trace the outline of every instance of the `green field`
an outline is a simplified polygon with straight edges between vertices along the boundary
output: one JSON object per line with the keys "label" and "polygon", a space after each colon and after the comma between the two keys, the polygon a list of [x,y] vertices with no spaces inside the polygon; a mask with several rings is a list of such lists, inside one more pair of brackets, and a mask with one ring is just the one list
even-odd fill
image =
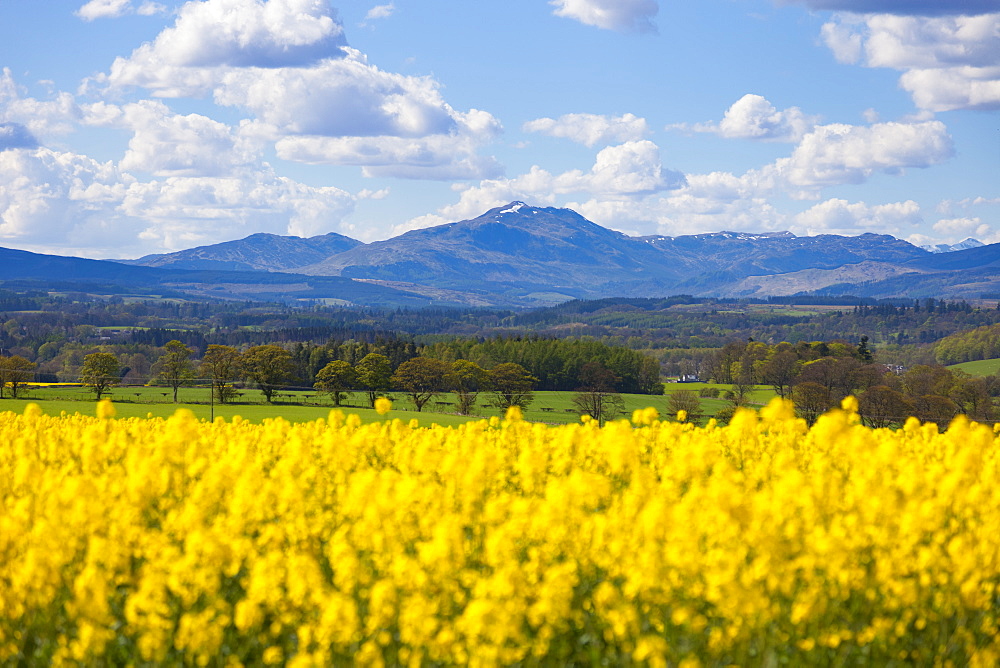
{"label": "green field", "polygon": [[[139,386],[114,388],[108,395],[116,405],[117,418],[169,417],[179,406],[191,410],[198,418],[208,420],[214,416],[230,420],[235,416],[257,423],[269,418],[281,417],[292,422],[304,422],[327,417],[333,406],[328,396],[311,391],[282,391],[274,394],[274,404],[266,404],[259,390],[244,389],[234,404],[212,404],[208,387],[182,387],[178,393],[179,404],[171,403],[172,392],[169,388]],[[356,413],[366,422],[388,419],[417,420],[420,427],[435,424],[450,426],[476,419],[500,416],[500,410],[486,405],[490,398],[488,393],[480,394],[476,416],[457,415],[453,394],[443,394],[434,398],[418,413],[405,393],[391,393],[394,407],[386,419],[366,407],[367,397],[363,392],[348,393],[340,408],[346,413]],[[91,391],[78,385],[31,387],[18,400],[6,399],[0,401],[0,411],[22,412],[28,403],[38,403],[45,414],[77,413],[94,415],[96,405]],[[580,414],[573,404],[574,392],[564,391],[538,392],[524,413],[526,420],[554,424],[578,422]],[[653,406],[663,414],[667,412],[667,396],[624,394],[625,418],[634,410]],[[710,387],[726,390],[728,386],[700,383],[666,384],[666,393]],[[728,405],[727,400],[703,398],[701,404],[706,419]],[[751,402],[764,405],[775,394],[769,389],[757,389],[751,395]]]}
{"label": "green field", "polygon": [[994,375],[1000,372],[1000,359],[988,359],[986,360],[972,361],[949,366],[949,370],[960,370],[974,376],[985,376]]}

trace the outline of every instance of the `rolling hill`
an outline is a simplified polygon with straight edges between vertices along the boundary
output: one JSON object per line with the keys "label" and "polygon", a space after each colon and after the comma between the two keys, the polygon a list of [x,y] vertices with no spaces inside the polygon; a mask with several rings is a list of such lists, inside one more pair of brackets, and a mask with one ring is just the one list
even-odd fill
{"label": "rolling hill", "polygon": [[596,224],[571,210],[513,202],[468,220],[408,232],[393,238],[366,244],[333,233],[306,239],[258,233],[240,240],[127,261],[111,262],[37,255],[16,251],[0,253],[0,280],[61,281],[114,284],[120,289],[173,291],[193,297],[276,299],[289,302],[416,305],[521,306],[552,305],[572,298],[694,296],[749,297],[852,294],[869,297],[922,297],[973,298],[1000,292],[1000,244],[967,247],[949,252],[931,252],[888,235],[864,234],[857,236],[824,235],[800,237],[788,232],[721,232],[695,235],[631,237]]}

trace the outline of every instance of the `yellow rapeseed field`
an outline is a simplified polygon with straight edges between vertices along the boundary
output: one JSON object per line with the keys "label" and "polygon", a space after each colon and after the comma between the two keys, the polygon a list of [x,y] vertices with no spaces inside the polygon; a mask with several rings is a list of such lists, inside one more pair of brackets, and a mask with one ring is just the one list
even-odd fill
{"label": "yellow rapeseed field", "polygon": [[168,420],[112,420],[110,404],[99,406],[100,417],[46,417],[33,405],[23,415],[0,413],[0,665],[157,665],[637,665],[668,666],[997,665],[1000,660],[1000,459],[995,429],[958,419],[944,432],[911,419],[901,431],[861,427],[850,399],[808,429],[780,399],[759,412],[740,411],[726,428],[660,421],[651,408],[600,428],[594,421],[558,427],[526,423],[513,413],[455,428],[420,429],[398,420],[366,425],[337,411],[313,423],[199,422],[183,409]]}

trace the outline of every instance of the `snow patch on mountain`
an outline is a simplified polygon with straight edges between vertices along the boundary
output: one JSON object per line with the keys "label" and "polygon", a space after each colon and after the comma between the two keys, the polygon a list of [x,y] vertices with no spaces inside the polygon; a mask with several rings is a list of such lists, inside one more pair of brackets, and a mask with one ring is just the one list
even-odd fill
{"label": "snow patch on mountain", "polygon": [[923,249],[933,253],[945,253],[976,248],[986,245],[982,242],[973,238],[968,238],[955,244],[939,244],[925,245],[919,246]]}

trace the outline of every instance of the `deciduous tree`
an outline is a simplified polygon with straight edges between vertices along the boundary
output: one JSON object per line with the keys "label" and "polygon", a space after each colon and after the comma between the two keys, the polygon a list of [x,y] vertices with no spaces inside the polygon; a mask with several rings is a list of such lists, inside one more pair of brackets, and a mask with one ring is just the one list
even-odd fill
{"label": "deciduous tree", "polygon": [[392,372],[391,360],[384,355],[377,353],[368,353],[355,366],[357,373],[358,381],[367,391],[370,407],[374,408],[375,401],[379,394],[389,389]]}
{"label": "deciduous tree", "polygon": [[355,388],[358,382],[358,375],[356,371],[348,362],[341,360],[336,360],[328,363],[316,374],[316,381],[313,387],[322,392],[327,393],[331,396],[334,406],[339,407],[345,395],[346,391]]}
{"label": "deciduous tree", "polygon": [[692,390],[679,390],[669,394],[667,398],[667,410],[669,414],[676,418],[681,409],[685,412],[687,421],[695,422],[701,418],[703,413],[698,393]]}
{"label": "deciduous tree", "polygon": [[423,406],[433,397],[445,390],[445,379],[451,368],[449,364],[438,359],[423,357],[415,357],[400,364],[391,378],[391,385],[405,391],[411,398],[418,412],[422,410]]}
{"label": "deciduous tree", "polygon": [[587,362],[580,371],[580,378],[582,385],[573,396],[573,404],[583,414],[589,415],[601,424],[621,413],[625,407],[621,394],[615,389],[619,379],[614,373],[599,362]]}
{"label": "deciduous tree", "polygon": [[464,415],[468,415],[473,412],[479,394],[487,383],[488,373],[477,364],[465,359],[458,359],[451,364],[451,368],[446,378],[446,382],[456,396],[459,412]]}
{"label": "deciduous tree", "polygon": [[205,377],[211,379],[213,391],[217,400],[221,403],[228,403],[235,396],[236,390],[233,384],[240,376],[240,354],[237,349],[229,346],[210,344],[207,349],[200,366],[200,373]]}
{"label": "deciduous tree", "polygon": [[272,403],[272,398],[276,389],[289,381],[293,370],[293,362],[291,354],[282,347],[275,345],[261,345],[249,348],[241,356],[241,367],[245,377],[259,387],[268,403]]}
{"label": "deciduous tree", "polygon": [[159,380],[173,389],[173,402],[178,403],[178,390],[180,386],[188,383],[194,377],[192,357],[194,350],[177,340],[171,340],[164,345],[165,352],[153,366],[153,370]]}
{"label": "deciduous tree", "polygon": [[96,352],[85,356],[80,378],[80,382],[94,392],[98,401],[110,388],[120,384],[120,367],[118,359],[114,354],[103,352]]}
{"label": "deciduous tree", "polygon": [[516,363],[510,362],[499,364],[489,371],[488,383],[493,395],[493,405],[503,411],[515,405],[524,408],[533,400],[533,388],[538,381],[522,366]]}
{"label": "deciduous tree", "polygon": [[9,357],[0,357],[0,398],[3,398],[4,388],[10,387],[11,398],[16,399],[23,385],[33,380],[36,364],[21,356],[16,355]]}

